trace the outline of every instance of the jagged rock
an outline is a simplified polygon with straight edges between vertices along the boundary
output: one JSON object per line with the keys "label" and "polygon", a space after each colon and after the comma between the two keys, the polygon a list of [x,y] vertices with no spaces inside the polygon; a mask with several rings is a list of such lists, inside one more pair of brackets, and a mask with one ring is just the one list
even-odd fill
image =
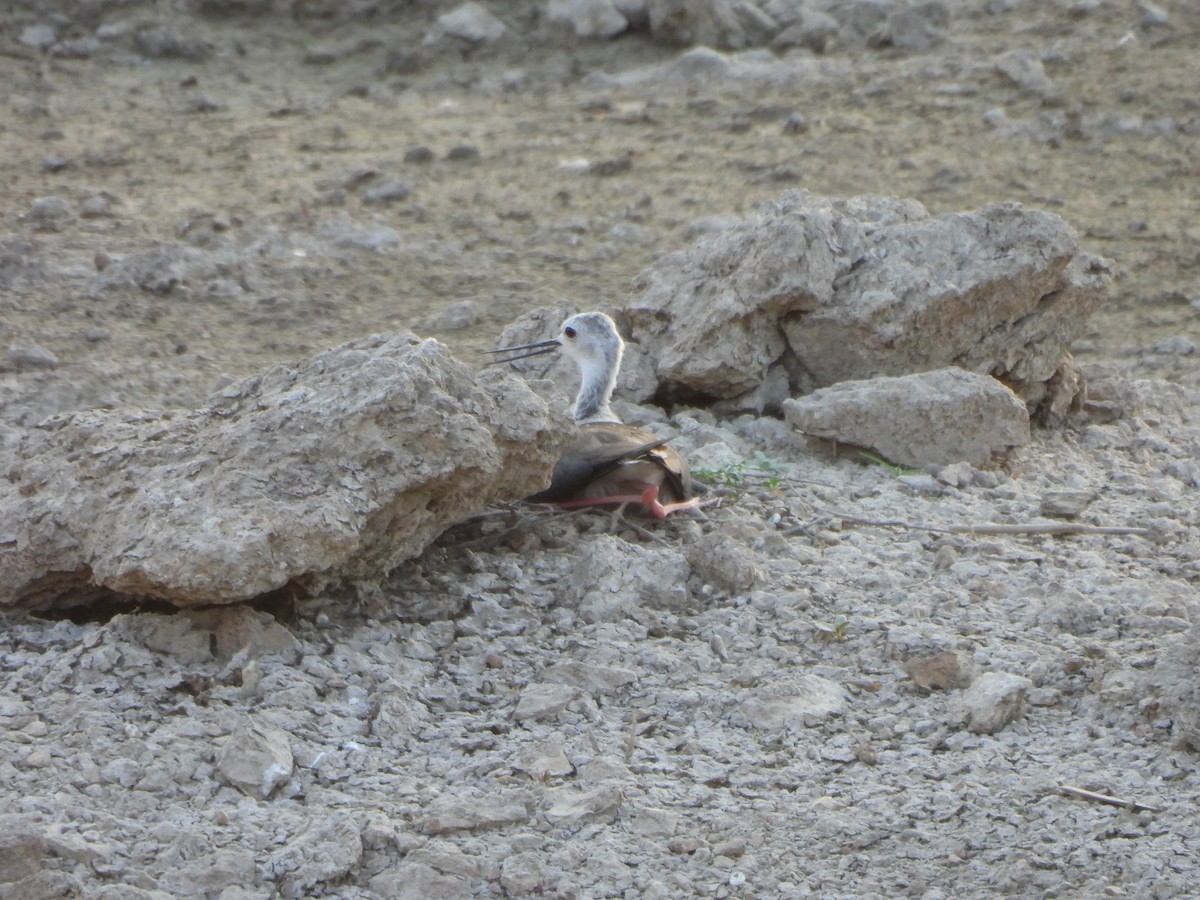
{"label": "jagged rock", "polygon": [[612,0],[547,0],[546,15],[549,21],[569,25],[578,37],[612,37],[626,30],[629,26],[629,21]]}
{"label": "jagged rock", "polygon": [[255,857],[245,850],[237,848],[221,848],[210,854],[191,862],[180,871],[173,887],[180,895],[202,896],[218,894],[232,887],[243,885],[248,886],[253,885],[256,879]]}
{"label": "jagged rock", "polygon": [[750,589],[759,577],[755,556],[752,550],[740,541],[726,534],[714,533],[702,537],[689,548],[688,558],[696,574],[707,583],[729,593],[739,593]]}
{"label": "jagged rock", "polygon": [[59,359],[53,352],[37,345],[14,345],[8,347],[8,360],[11,367],[17,371],[28,371],[38,369],[56,369],[59,365]]}
{"label": "jagged rock", "polygon": [[509,896],[535,896],[546,893],[546,886],[554,883],[554,873],[540,854],[531,850],[506,856],[501,866],[500,885]]}
{"label": "jagged rock", "polygon": [[551,666],[544,670],[543,675],[547,680],[581,688],[595,694],[605,694],[614,692],[627,685],[636,682],[638,678],[637,673],[629,669],[583,662],[573,660]]}
{"label": "jagged rock", "polygon": [[454,797],[444,798],[435,803],[423,825],[423,830],[430,834],[443,834],[449,832],[479,829],[492,829],[527,821],[530,817],[530,798],[526,793],[518,791],[496,796],[472,795],[468,797]]}
{"label": "jagged rock", "polygon": [[567,433],[565,420],[547,416],[547,407],[517,379],[491,370],[478,381],[437,342],[402,334],[365,337],[322,353],[296,369],[280,366],[227,387],[204,408],[180,414],[137,410],[96,410],[55,416],[29,432],[17,449],[8,479],[0,483],[0,517],[9,539],[0,545],[0,608],[79,605],[98,587],[122,593],[155,596],[182,606],[244,600],[297,581],[314,588],[337,581],[370,581],[415,555],[451,524],[480,511],[496,498],[517,499],[543,487]]}
{"label": "jagged rock", "polygon": [[657,40],[670,44],[711,46],[732,49],[765,45],[780,31],[799,19],[804,5],[803,0],[783,0],[779,2],[758,2],[751,0],[648,0],[647,6],[652,36]]}
{"label": "jagged rock", "polygon": [[1043,495],[1040,501],[1039,508],[1040,513],[1044,516],[1069,520],[1077,518],[1095,498],[1096,494],[1092,491],[1068,490],[1064,491],[1050,491]]}
{"label": "jagged rock", "polygon": [[350,815],[339,814],[329,817],[316,817],[300,833],[289,839],[285,846],[272,855],[268,866],[280,887],[281,894],[286,898],[311,897],[317,885],[338,880],[357,865],[364,852],[358,825]]}
{"label": "jagged rock", "polygon": [[867,448],[892,462],[906,466],[943,465],[964,461],[983,466],[995,455],[1030,442],[1029,414],[1024,404],[1009,389],[991,377],[953,368],[911,375],[844,382],[783,403],[786,421],[804,434]]}
{"label": "jagged rock", "polygon": [[514,718],[520,721],[536,721],[553,717],[566,708],[579,694],[578,690],[570,684],[531,684],[523,690],[513,713]]}
{"label": "jagged rock", "polygon": [[828,679],[813,674],[779,681],[745,692],[732,716],[734,724],[759,730],[774,731],[786,728],[798,728],[842,714],[845,707],[845,694],[840,685]]}
{"label": "jagged rock", "polygon": [[1030,679],[1005,672],[988,672],[976,679],[954,704],[952,715],[955,721],[964,722],[969,731],[979,734],[993,734],[1001,730],[1024,712],[1026,698],[1033,685]]}
{"label": "jagged rock", "polygon": [[662,389],[682,399],[752,397],[773,370],[783,370],[794,395],[846,380],[928,371],[952,365],[1003,380],[1028,404],[1055,415],[1063,415],[1083,389],[1066,350],[1104,296],[1113,271],[1108,261],[1080,251],[1076,233],[1057,216],[1011,204],[992,204],[975,211],[931,217],[917,202],[868,196],[845,199],[818,198],[801,191],[788,191],[747,222],[660,259],[635,280],[635,292],[616,310],[656,371]]}
{"label": "jagged rock", "polygon": [[1163,709],[1172,719],[1172,735],[1177,746],[1200,753],[1200,625],[1193,624],[1187,632],[1172,639],[1158,664],[1148,677],[1151,683],[1147,692],[1159,691]]}
{"label": "jagged rock", "polygon": [[804,46],[821,53],[834,44],[841,47],[888,46],[914,51],[925,51],[943,42],[950,9],[940,0],[876,0],[872,2],[847,3],[842,0],[647,0],[651,34],[656,40],[677,45],[699,45],[732,49],[763,46],[774,43],[778,46]]}
{"label": "jagged rock", "polygon": [[472,43],[490,42],[499,39],[507,30],[505,25],[485,7],[472,0],[461,5],[437,18],[435,27],[425,39],[426,44],[433,43],[445,36],[455,38]]}
{"label": "jagged rock", "polygon": [[922,52],[930,49],[945,41],[945,31],[950,15],[947,5],[939,0],[918,0],[918,2],[904,2],[895,4],[887,17],[885,29],[878,42],[901,49]]}
{"label": "jagged rock", "polygon": [[0,815],[0,885],[16,882],[33,875],[41,870],[43,857],[46,852],[46,840],[40,828],[28,817],[12,814]]}
{"label": "jagged rock", "polygon": [[575,827],[588,823],[608,824],[615,821],[624,799],[620,787],[612,783],[585,790],[574,786],[568,786],[547,792],[546,820],[558,827]]}
{"label": "jagged rock", "polygon": [[218,769],[226,781],[251,796],[265,799],[292,775],[293,761],[288,735],[279,729],[248,719],[240,725],[226,741],[217,760]]}
{"label": "jagged rock", "polygon": [[664,609],[681,609],[690,598],[686,582],[691,569],[681,553],[671,548],[651,548],[634,545],[612,535],[602,535],[581,549],[570,582],[570,592],[578,602],[581,616],[588,622],[615,621],[623,617],[633,608],[645,606]]}
{"label": "jagged rock", "polygon": [[440,873],[430,865],[419,863],[405,863],[393,869],[382,872],[372,877],[369,882],[370,889],[385,900],[426,900],[433,897],[455,898],[469,896],[468,885],[465,879]]}

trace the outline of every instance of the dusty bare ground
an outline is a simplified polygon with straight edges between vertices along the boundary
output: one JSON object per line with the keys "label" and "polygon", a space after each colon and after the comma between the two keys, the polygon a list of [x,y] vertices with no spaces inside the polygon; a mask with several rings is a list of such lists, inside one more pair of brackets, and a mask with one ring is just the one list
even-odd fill
{"label": "dusty bare ground", "polygon": [[[945,44],[922,55],[883,50],[817,57],[798,83],[617,87],[597,76],[667,62],[679,53],[638,36],[588,43],[533,23],[533,4],[513,4],[508,38],[475,50],[422,46],[435,5],[371,17],[203,19],[166,5],[90,4],[65,24],[34,2],[0,18],[0,173],[0,448],[49,413],[84,405],[194,405],[222,381],[373,331],[414,328],[470,358],[519,312],[564,298],[602,308],[656,255],[685,245],[708,220],[743,216],[784,189],[912,196],[937,213],[1005,199],[1054,210],[1080,230],[1086,248],[1117,260],[1122,277],[1076,355],[1095,372],[1164,380],[1135,388],[1124,419],[1042,436],[1026,456],[955,491],[925,475],[906,482],[858,463],[817,460],[767,424],[713,425],[711,436],[788,465],[783,482],[725,465],[735,489],[709,523],[670,523],[652,539],[585,517],[552,522],[525,539],[453,535],[358,606],[325,597],[286,620],[300,641],[254,664],[208,642],[210,623],[9,621],[2,629],[0,808],[32,863],[16,896],[524,896],[1181,896],[1200,882],[1196,754],[1171,742],[1171,723],[1142,679],[1196,611],[1196,423],[1200,138],[1200,15],[1187,3],[1167,4],[1169,24],[1139,28],[1139,9],[1102,2],[973,4],[953,15]],[[1027,715],[993,736],[958,729],[952,693],[917,691],[902,663],[944,651],[965,651],[976,667],[1030,677]],[[1040,495],[1062,489],[1094,494],[1093,524],[1147,526],[1152,537],[951,537],[857,526],[831,509],[879,520],[1021,521],[1037,516]],[[265,801],[229,785],[220,754],[248,719],[285,732],[295,773]],[[576,583],[607,579],[647,605],[610,621]],[[20,42],[23,27],[46,23],[95,46],[63,57]],[[1133,797],[1161,811],[1135,813],[1059,796],[1062,782]],[[144,21],[168,24],[184,49],[165,56],[139,52],[131,36]],[[1042,60],[1048,83],[1022,83],[1012,53]],[[390,179],[405,183],[388,199],[369,195]],[[655,573],[680,573],[680,591]]]}

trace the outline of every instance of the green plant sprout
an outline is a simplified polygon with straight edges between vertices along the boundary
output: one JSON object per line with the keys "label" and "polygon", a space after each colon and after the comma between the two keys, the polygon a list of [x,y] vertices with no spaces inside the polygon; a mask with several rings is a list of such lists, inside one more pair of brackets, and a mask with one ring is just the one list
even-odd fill
{"label": "green plant sprout", "polygon": [[919,474],[922,470],[918,468],[909,467],[894,463],[884,458],[864,450],[859,450],[858,454],[870,462],[883,468],[892,475],[897,476]]}

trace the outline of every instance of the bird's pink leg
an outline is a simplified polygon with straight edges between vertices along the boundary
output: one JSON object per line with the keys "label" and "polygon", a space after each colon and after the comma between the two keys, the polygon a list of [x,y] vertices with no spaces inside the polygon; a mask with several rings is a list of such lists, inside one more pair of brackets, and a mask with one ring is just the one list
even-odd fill
{"label": "bird's pink leg", "polygon": [[700,502],[698,498],[663,505],[658,499],[659,487],[649,483],[640,494],[626,494],[602,497],[586,498],[557,502],[552,505],[564,508],[579,508],[591,506],[616,505],[631,503],[637,503],[643,506],[651,516],[657,519],[663,519],[672,512],[700,507]]}

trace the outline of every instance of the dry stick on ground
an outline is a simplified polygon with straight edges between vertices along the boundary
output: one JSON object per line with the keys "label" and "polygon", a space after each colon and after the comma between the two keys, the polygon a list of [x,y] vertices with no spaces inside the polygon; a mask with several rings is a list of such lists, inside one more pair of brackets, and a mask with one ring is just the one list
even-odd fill
{"label": "dry stick on ground", "polygon": [[[548,523],[561,518],[575,515],[582,510],[569,510],[547,515],[540,512],[526,513],[522,515],[516,524],[500,531],[486,534],[480,537],[443,545],[448,548],[461,549],[475,549],[492,545],[515,533],[528,531],[531,527]],[[495,509],[480,514],[474,518],[492,517],[498,513]],[[506,514],[513,510],[502,510]]]}
{"label": "dry stick on ground", "polygon": [[[873,520],[825,509],[813,507],[816,511],[856,524],[879,527],[893,527],[927,531],[931,533],[985,535],[1125,535],[1150,536],[1152,529],[1121,526],[1097,526],[1066,522],[1014,524],[984,523],[969,525],[949,525],[939,526],[895,520]],[[786,537],[804,532],[806,526],[798,526],[783,532]]]}
{"label": "dry stick on ground", "polygon": [[1059,789],[1064,795],[1128,809],[1137,812],[1161,812],[1161,809],[1144,804],[1086,790],[1081,788],[1060,784]]}

